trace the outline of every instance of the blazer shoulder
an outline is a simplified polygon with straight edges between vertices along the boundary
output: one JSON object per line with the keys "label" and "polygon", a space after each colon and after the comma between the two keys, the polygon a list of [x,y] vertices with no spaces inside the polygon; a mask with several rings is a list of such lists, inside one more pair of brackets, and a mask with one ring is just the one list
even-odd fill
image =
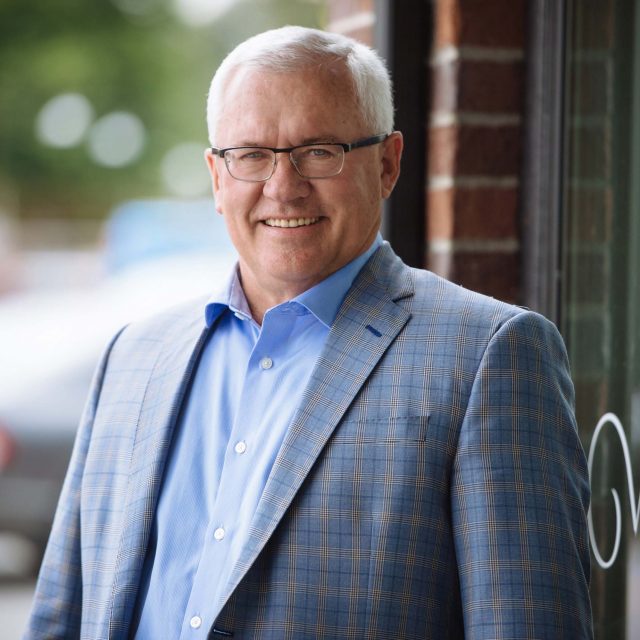
{"label": "blazer shoulder", "polygon": [[128,367],[134,363],[138,366],[151,366],[159,354],[174,344],[180,344],[191,336],[196,336],[202,333],[206,328],[204,311],[207,299],[205,296],[180,304],[129,324],[120,329],[110,343],[109,370],[118,370],[120,365]]}
{"label": "blazer shoulder", "polygon": [[411,313],[418,325],[425,324],[439,327],[440,331],[448,332],[452,338],[463,335],[486,343],[487,348],[490,341],[506,339],[515,342],[546,350],[553,355],[552,359],[568,368],[568,358],[563,337],[554,323],[543,315],[528,308],[507,303],[468,289],[444,279],[428,271],[411,268],[415,291],[412,301]]}
{"label": "blazer shoulder", "polygon": [[386,241],[370,261],[359,282],[363,295],[369,295],[373,292],[390,297],[394,303],[402,307],[411,314],[410,326],[420,327],[424,330],[434,330],[435,326],[439,332],[449,327],[453,333],[469,330],[478,335],[491,336],[510,320],[519,316],[535,316],[543,322],[543,317],[526,309],[465,288],[427,270],[408,266],[395,254]]}
{"label": "blazer shoulder", "polygon": [[413,316],[434,315],[444,320],[458,318],[462,321],[490,329],[492,333],[496,331],[506,322],[522,314],[533,313],[526,309],[465,288],[427,270],[407,267],[414,287],[414,294],[410,302],[410,310]]}
{"label": "blazer shoulder", "polygon": [[178,335],[195,325],[205,326],[205,318],[204,311],[207,300],[207,296],[201,296],[195,299],[182,303],[127,325],[122,332],[121,341],[159,339]]}

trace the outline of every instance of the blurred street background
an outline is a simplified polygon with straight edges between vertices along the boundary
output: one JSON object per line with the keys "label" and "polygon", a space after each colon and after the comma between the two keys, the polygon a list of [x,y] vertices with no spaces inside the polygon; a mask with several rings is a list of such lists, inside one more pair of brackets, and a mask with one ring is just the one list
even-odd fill
{"label": "blurred street background", "polygon": [[220,286],[236,258],[215,208],[203,155],[208,145],[204,106],[210,80],[222,57],[239,42],[265,29],[290,24],[323,27],[327,19],[323,0],[107,0],[98,3],[87,0],[4,0],[0,5],[0,637],[4,640],[19,638],[29,610],[35,576],[45,544],[92,371],[108,338],[123,324]]}
{"label": "blurred street background", "polygon": [[[539,311],[557,324],[566,342],[575,382],[577,426],[587,452],[602,416],[614,413],[623,429],[606,428],[596,452],[591,480],[594,527],[591,538],[610,563],[592,562],[591,588],[596,639],[635,640],[640,637],[640,547],[638,504],[640,469],[640,97],[640,0],[424,0],[102,0],[0,0],[0,640],[19,638],[92,371],[105,342],[124,323],[218,286],[236,259],[213,203],[203,157],[207,144],[205,101],[211,76],[225,52],[254,33],[286,24],[314,26],[350,35],[376,47],[388,61],[394,78],[397,128],[404,132],[402,177],[385,209],[383,233],[406,263],[427,268],[463,286]],[[614,511],[613,489],[620,498],[621,512]]]}

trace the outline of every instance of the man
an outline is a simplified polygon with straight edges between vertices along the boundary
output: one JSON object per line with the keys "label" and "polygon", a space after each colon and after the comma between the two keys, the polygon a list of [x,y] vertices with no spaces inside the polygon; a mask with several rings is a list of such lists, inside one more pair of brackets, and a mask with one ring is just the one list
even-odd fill
{"label": "man", "polygon": [[237,270],[221,293],[122,331],[111,343],[98,369],[80,430],[37,588],[27,638],[403,638],[587,638],[591,636],[586,515],[589,493],[585,460],[576,431],[566,353],[556,329],[540,316],[467,291],[426,272],[406,267],[379,236],[382,200],[390,195],[399,173],[403,136],[394,130],[390,80],[382,62],[371,50],[345,37],[291,26],[259,35],[236,47],[216,72],[209,95],[208,118],[212,148],[206,155],[218,210],[240,255]]}

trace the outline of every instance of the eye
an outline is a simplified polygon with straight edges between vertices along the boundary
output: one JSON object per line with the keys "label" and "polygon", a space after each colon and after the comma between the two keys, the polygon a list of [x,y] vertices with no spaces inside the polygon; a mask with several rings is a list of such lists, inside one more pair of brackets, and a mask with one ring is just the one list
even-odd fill
{"label": "eye", "polygon": [[336,150],[331,146],[309,146],[300,150],[303,154],[303,158],[311,160],[328,160],[334,158],[336,155]]}
{"label": "eye", "polygon": [[270,157],[269,152],[263,149],[257,148],[248,148],[248,149],[236,151],[234,158],[239,161],[246,162],[258,162],[268,160]]}
{"label": "eye", "polygon": [[321,147],[312,147],[309,151],[310,155],[316,158],[320,158],[329,157],[332,155],[328,149]]}

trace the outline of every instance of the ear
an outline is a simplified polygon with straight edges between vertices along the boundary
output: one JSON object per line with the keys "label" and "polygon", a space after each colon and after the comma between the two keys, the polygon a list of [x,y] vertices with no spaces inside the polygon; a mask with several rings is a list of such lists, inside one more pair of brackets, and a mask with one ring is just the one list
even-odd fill
{"label": "ear", "polygon": [[403,137],[401,131],[393,131],[382,144],[381,173],[381,196],[385,199],[389,197],[396,183],[400,173],[400,164],[403,147]]}
{"label": "ear", "polygon": [[210,148],[205,151],[205,159],[212,181],[212,188],[216,209],[221,214],[223,213],[222,208],[222,193],[220,176],[218,170],[218,164],[216,161],[216,157],[212,152]]}

